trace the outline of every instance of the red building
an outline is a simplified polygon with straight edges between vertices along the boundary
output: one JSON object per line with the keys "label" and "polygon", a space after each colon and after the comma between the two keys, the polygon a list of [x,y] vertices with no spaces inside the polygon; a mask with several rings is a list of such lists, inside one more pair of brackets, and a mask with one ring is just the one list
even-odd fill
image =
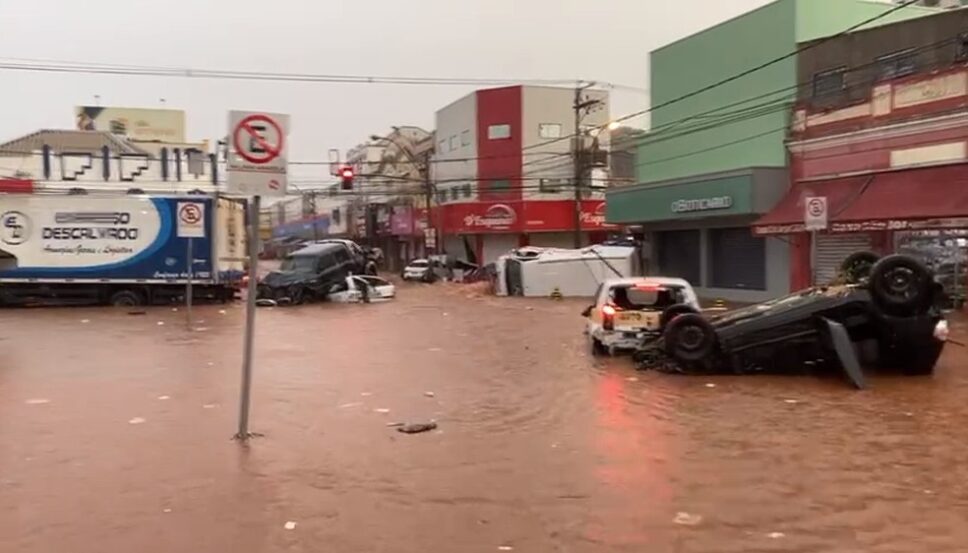
{"label": "red building", "polygon": [[[441,233],[444,250],[449,254],[486,263],[513,248],[526,245],[570,248],[574,246],[575,216],[576,208],[572,154],[575,119],[573,89],[530,86],[513,86],[473,92],[436,113],[436,139],[433,176],[437,192],[434,225]],[[585,244],[603,239],[610,227],[604,225],[604,193],[594,184],[603,182],[607,169],[588,170],[583,177],[583,198],[580,204],[580,231]],[[589,132],[583,147],[607,149],[607,144],[594,144],[594,130],[609,124],[608,95],[606,91],[588,90],[582,94],[590,108],[582,113],[582,129]]]}
{"label": "red building", "polygon": [[[941,71],[927,72],[877,83],[866,98],[842,107],[824,109],[808,103],[796,108],[789,146],[793,185],[784,199],[753,228],[758,235],[787,235],[791,245],[791,287],[798,289],[809,285],[814,278],[820,283],[831,278],[846,255],[856,250],[872,250],[882,254],[898,251],[913,253],[936,265],[963,264],[968,227],[968,72],[961,64]],[[828,229],[814,234],[808,233],[804,227],[805,203],[810,196],[827,198]]]}

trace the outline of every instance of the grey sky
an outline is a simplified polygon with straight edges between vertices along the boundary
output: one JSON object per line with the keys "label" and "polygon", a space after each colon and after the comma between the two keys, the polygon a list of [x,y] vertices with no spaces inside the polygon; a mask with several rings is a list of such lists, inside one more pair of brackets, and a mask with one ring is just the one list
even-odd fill
{"label": "grey sky", "polygon": [[[217,69],[395,76],[427,76],[497,78],[597,79],[640,88],[648,87],[647,58],[652,49],[769,2],[765,0],[374,0],[363,1],[303,0],[168,0],[161,2],[142,0],[0,0],[0,58],[25,58]],[[413,124],[432,129],[434,111],[470,91],[473,87],[358,84],[277,83],[124,76],[72,75],[0,71],[3,101],[0,105],[0,142],[42,128],[72,127],[72,106],[91,103],[97,93],[103,105],[151,107],[165,97],[168,107],[187,110],[189,140],[213,138],[223,134],[228,109],[261,109],[292,114],[292,159],[325,159],[328,147],[347,148],[394,125]],[[613,91],[613,116],[645,108],[648,101],[646,92]]]}

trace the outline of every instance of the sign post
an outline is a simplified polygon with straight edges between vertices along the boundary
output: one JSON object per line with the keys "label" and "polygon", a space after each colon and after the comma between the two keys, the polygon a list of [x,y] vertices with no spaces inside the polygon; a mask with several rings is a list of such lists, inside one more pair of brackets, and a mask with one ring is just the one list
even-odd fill
{"label": "sign post", "polygon": [[256,435],[249,431],[249,420],[253,366],[255,319],[258,273],[259,227],[262,196],[285,196],[287,187],[287,140],[289,128],[289,116],[280,114],[232,111],[229,115],[229,135],[231,139],[231,150],[228,157],[228,172],[227,185],[228,193],[251,197],[248,203],[249,230],[248,235],[248,278],[245,327],[238,427],[235,439],[245,441]]}
{"label": "sign post", "polygon": [[828,211],[827,198],[822,196],[810,197],[806,199],[804,213],[804,224],[805,228],[810,234],[811,285],[817,285],[817,232],[826,230],[828,226]]}
{"label": "sign post", "polygon": [[182,238],[187,238],[186,267],[186,288],[185,297],[187,324],[190,330],[192,327],[192,314],[193,292],[192,286],[194,261],[193,242],[195,238],[205,238],[205,204],[201,202],[186,202],[177,202],[177,237]]}

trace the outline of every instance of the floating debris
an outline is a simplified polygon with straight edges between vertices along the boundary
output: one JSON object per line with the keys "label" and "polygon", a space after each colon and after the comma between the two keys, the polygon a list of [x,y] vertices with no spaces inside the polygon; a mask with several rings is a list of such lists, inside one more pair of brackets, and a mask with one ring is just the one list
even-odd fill
{"label": "floating debris", "polygon": [[284,524],[284,528],[287,530],[294,530],[296,527],[297,523],[293,521],[288,521]]}
{"label": "floating debris", "polygon": [[264,298],[256,300],[256,305],[260,307],[276,307],[279,303],[274,300]]}
{"label": "floating debris", "polygon": [[177,307],[173,307],[172,310],[172,312],[178,312],[178,308]]}
{"label": "floating debris", "polygon": [[139,424],[143,424],[147,420],[141,417],[136,417],[129,420],[128,423],[134,425]]}
{"label": "floating debris", "polygon": [[157,324],[159,326],[164,326],[165,324],[165,322],[163,321],[158,321]]}
{"label": "floating debris", "polygon": [[84,324],[90,323],[90,320],[88,319],[83,319],[80,321],[83,325]]}
{"label": "floating debris", "polygon": [[785,399],[784,402],[788,404],[796,404],[800,403],[799,400],[793,399]]}
{"label": "floating debris", "polygon": [[378,408],[374,409],[374,412],[384,414],[386,414],[390,412],[390,409],[386,408]]}
{"label": "floating debris", "polygon": [[133,311],[128,311],[128,315],[136,316],[139,315],[146,315],[148,311],[144,310],[131,310]]}
{"label": "floating debris", "polygon": [[685,512],[678,512],[673,520],[674,523],[676,524],[688,526],[695,526],[701,523],[703,518],[701,515],[696,515]]}
{"label": "floating debris", "polygon": [[26,404],[31,405],[39,405],[46,404],[50,403],[50,400],[45,398],[33,398],[25,401]]}
{"label": "floating debris", "polygon": [[503,551],[512,551],[513,549],[513,547],[508,545],[503,545],[498,547],[498,550]]}
{"label": "floating debris", "polygon": [[640,380],[638,379],[640,378],[632,376],[634,377],[628,377],[627,376],[626,381],[631,382],[636,382]]}
{"label": "floating debris", "polygon": [[343,409],[348,408],[357,407],[363,405],[362,402],[352,402],[350,403],[346,403],[339,406],[339,408]]}
{"label": "floating debris", "polygon": [[363,397],[368,397],[372,396],[372,393],[370,392],[361,392],[360,396],[361,395]]}
{"label": "floating debris", "polygon": [[706,383],[705,386],[707,388],[716,388],[717,385],[714,383]]}
{"label": "floating debris", "polygon": [[391,422],[386,424],[387,427],[401,427],[405,425],[407,423],[399,422]]}
{"label": "floating debris", "polygon": [[785,534],[781,532],[771,532],[766,536],[772,539],[780,539],[785,537]]}
{"label": "floating debris", "polygon": [[431,398],[435,397],[435,393],[431,391],[426,391],[425,393],[424,391],[424,396]]}
{"label": "floating debris", "polygon": [[166,508],[162,510],[164,511],[162,512],[167,513],[171,513],[172,511],[172,509],[168,508]]}
{"label": "floating debris", "polygon": [[432,421],[427,423],[416,423],[406,424],[397,428],[399,432],[410,434],[413,434],[425,432],[437,429],[437,424]]}
{"label": "floating debris", "polygon": [[431,347],[433,348],[429,348],[428,351],[433,352],[439,352],[443,351],[442,348],[436,347]]}
{"label": "floating debris", "polygon": [[226,315],[227,313],[227,311],[223,309],[224,310],[220,310],[217,312],[221,315]]}
{"label": "floating debris", "polygon": [[213,409],[217,407],[219,405],[216,403],[211,403],[207,404],[204,404],[202,407],[205,409]]}
{"label": "floating debris", "polygon": [[166,395],[165,395],[158,396],[157,400],[166,400],[170,399],[170,396]]}

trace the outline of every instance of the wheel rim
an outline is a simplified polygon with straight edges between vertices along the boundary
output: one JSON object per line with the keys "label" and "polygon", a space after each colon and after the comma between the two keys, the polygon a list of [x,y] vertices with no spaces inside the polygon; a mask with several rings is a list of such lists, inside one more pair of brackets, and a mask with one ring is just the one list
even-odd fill
{"label": "wheel rim", "polygon": [[705,333],[701,327],[691,325],[683,328],[681,330],[678,337],[678,343],[681,349],[688,351],[695,351],[701,347],[705,339]]}
{"label": "wheel rim", "polygon": [[916,293],[919,280],[916,274],[908,268],[898,267],[888,272],[884,275],[882,280],[884,292],[891,298],[901,301],[905,301],[911,299]]}
{"label": "wheel rim", "polygon": [[873,267],[873,263],[865,259],[859,259],[845,267],[844,272],[849,281],[858,281],[869,276]]}

